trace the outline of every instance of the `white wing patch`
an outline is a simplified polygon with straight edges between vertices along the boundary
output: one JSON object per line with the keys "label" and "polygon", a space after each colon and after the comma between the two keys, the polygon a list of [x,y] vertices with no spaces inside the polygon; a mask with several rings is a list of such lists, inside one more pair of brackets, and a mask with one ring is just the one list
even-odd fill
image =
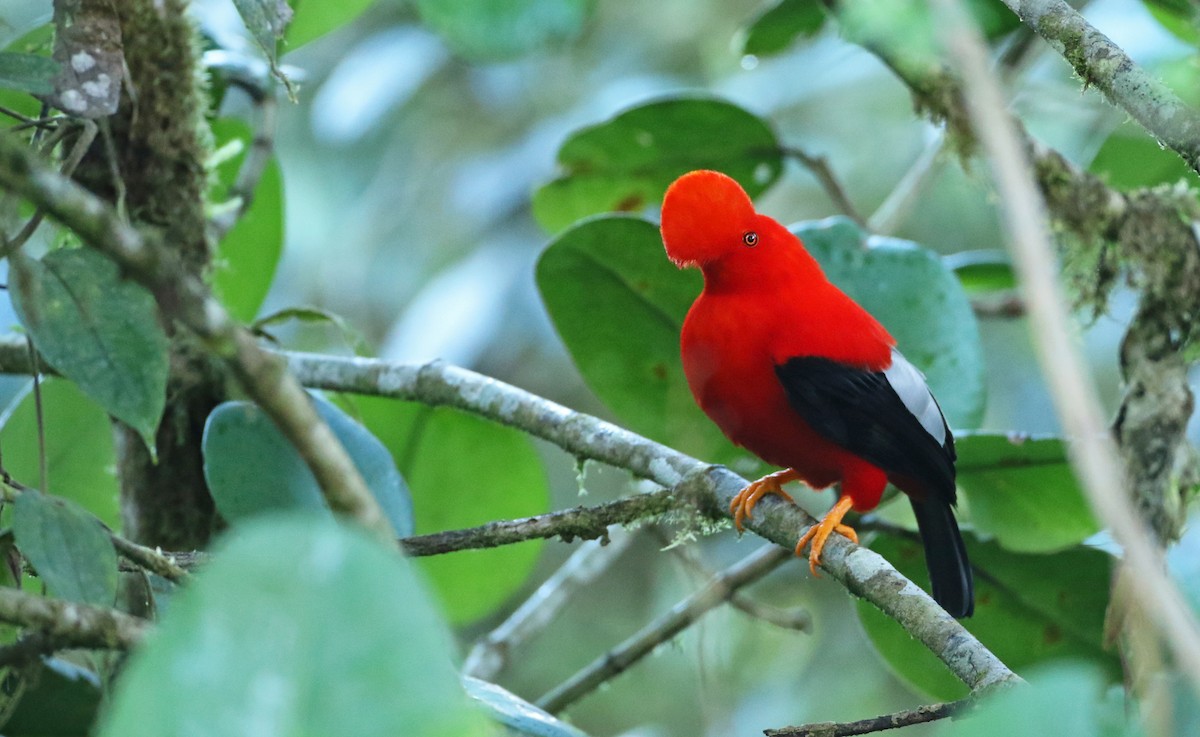
{"label": "white wing patch", "polygon": [[946,427],[944,417],[921,372],[906,359],[899,351],[892,349],[892,365],[883,372],[885,377],[910,413],[916,418],[924,429],[941,445],[946,445]]}

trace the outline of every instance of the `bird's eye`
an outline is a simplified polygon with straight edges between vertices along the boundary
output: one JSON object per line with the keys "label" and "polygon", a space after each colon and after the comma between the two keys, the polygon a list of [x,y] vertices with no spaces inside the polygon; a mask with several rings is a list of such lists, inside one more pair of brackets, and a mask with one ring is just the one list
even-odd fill
{"label": "bird's eye", "polygon": [[756,246],[759,240],[758,234],[752,231],[748,231],[743,234],[743,241],[746,246],[751,247]]}

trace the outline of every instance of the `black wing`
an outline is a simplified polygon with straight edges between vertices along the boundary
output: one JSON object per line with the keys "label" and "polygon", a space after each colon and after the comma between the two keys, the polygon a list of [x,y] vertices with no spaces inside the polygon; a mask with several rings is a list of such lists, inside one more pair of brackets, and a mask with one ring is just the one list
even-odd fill
{"label": "black wing", "polygon": [[952,434],[919,372],[897,352],[893,351],[893,367],[886,372],[866,371],[825,358],[809,356],[792,358],[774,368],[792,407],[820,435],[876,465],[890,475],[911,479],[922,486],[916,493],[931,493],[952,503],[955,498],[955,454]]}
{"label": "black wing", "polygon": [[883,372],[866,371],[820,357],[795,357],[775,368],[792,407],[821,436],[867,460],[894,477],[919,484],[922,499],[909,495],[922,537],[935,600],[956,618],[973,614],[973,578],[962,539],[951,508],[955,501],[955,453],[952,434],[941,412],[919,372],[900,353],[893,351],[893,366]]}

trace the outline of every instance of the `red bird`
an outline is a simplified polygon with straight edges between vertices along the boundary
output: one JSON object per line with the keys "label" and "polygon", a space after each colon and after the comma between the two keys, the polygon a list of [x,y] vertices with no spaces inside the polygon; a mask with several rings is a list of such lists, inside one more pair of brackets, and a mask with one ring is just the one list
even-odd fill
{"label": "red bird", "polygon": [[761,497],[774,493],[792,501],[780,485],[798,479],[817,489],[841,483],[840,498],[824,519],[805,533],[796,546],[797,556],[811,540],[810,567],[815,575],[825,541],[834,530],[857,542],[855,531],[841,520],[851,508],[861,512],[876,507],[888,481],[909,496],[923,541],[935,600],[954,617],[971,616],[974,604],[972,573],[952,508],[956,500],[954,439],[921,373],[895,349],[895,341],[877,320],[830,282],[797,237],[772,218],[757,213],[745,191],[731,178],[716,171],[694,171],[680,177],[668,189],[663,202],[661,232],[668,257],[679,267],[700,267],[705,287],[686,316],[681,335],[682,362],[691,391],[700,407],[733,442],[783,470],[754,481],[735,497],[730,509],[738,531]]}

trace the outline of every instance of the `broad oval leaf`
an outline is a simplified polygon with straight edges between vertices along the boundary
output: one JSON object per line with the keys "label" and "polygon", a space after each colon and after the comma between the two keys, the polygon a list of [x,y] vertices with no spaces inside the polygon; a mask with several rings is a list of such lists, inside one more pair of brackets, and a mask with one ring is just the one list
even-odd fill
{"label": "broad oval leaf", "polygon": [[807,38],[816,35],[823,26],[827,18],[826,12],[820,0],[781,0],[760,13],[745,30],[740,45],[742,54],[760,56],[776,54],[785,50],[799,38]]}
{"label": "broad oval leaf", "polygon": [[[412,490],[416,532],[425,534],[474,526],[497,520],[529,516],[545,512],[549,504],[549,489],[539,456],[528,437],[518,431],[447,408],[435,408],[376,397],[357,397],[356,404],[365,424],[389,448]],[[428,576],[452,622],[465,623],[490,613],[515,593],[531,573],[544,543],[539,539],[514,545],[456,554],[421,558],[416,561]]]}
{"label": "broad oval leaf", "polygon": [[480,704],[491,717],[504,725],[513,733],[535,737],[588,737],[581,730],[558,719],[549,713],[526,701],[500,686],[471,676],[464,676],[462,680],[467,693]]}
{"label": "broad oval leaf", "polygon": [[[65,379],[46,377],[40,385],[46,445],[45,449],[49,491],[80,505],[112,529],[120,528],[118,488],[115,472],[115,454],[111,422],[106,413],[73,383]],[[16,479],[29,486],[40,487],[40,452],[36,404],[31,384],[0,417],[0,448],[3,452],[4,468]]]}
{"label": "broad oval leaf", "polygon": [[638,212],[660,201],[671,181],[693,169],[719,169],[738,181],[752,198],[758,196],[780,176],[784,159],[778,139],[768,122],[733,104],[709,97],[680,97],[661,100],[631,108],[606,121],[575,132],[558,151],[559,176],[535,192],[532,205],[535,218],[548,231],[557,232],[585,216],[612,211]]}
{"label": "broad oval leaf", "polygon": [[486,720],[469,702],[452,666],[452,638],[410,562],[362,531],[321,516],[293,514],[263,516],[237,527],[191,584],[178,592],[151,639],[130,658],[98,731],[104,737],[155,737],[199,733],[212,737],[342,735],[390,737],[397,735],[461,735],[472,737],[488,734]]}
{"label": "broad oval leaf", "polygon": [[[1112,556],[1100,550],[1078,547],[1048,555],[1029,555],[1007,552],[995,543],[979,543],[968,533],[966,540],[969,558],[975,571],[976,605],[974,617],[961,622],[1006,665],[1020,673],[1037,664],[1068,658],[1095,664],[1111,683],[1122,677],[1118,656],[1104,648],[1104,621],[1113,566]],[[934,697],[948,700],[965,696],[968,689],[947,670],[944,664],[893,621],[868,602],[856,601],[861,623],[882,657],[902,678]],[[904,575],[928,592],[929,582],[920,541],[880,535],[870,545]]]}
{"label": "broad oval leaf", "polygon": [[[284,232],[284,203],[282,177],[278,164],[273,158],[265,166],[254,190],[251,206],[218,244],[214,257],[212,279],[213,290],[222,303],[237,320],[246,324],[254,320],[271,286],[283,250]],[[218,148],[231,145],[240,145],[242,152],[223,161],[216,168],[216,185],[210,196],[214,202],[226,202],[226,207],[234,207],[237,203],[226,201],[233,197],[234,187],[254,134],[250,127],[238,120],[223,118],[213,122],[212,128]]]}
{"label": "broad oval leaf", "polygon": [[120,276],[114,262],[89,248],[51,250],[40,261],[14,254],[9,288],[18,317],[39,351],[52,366],[75,383],[110,414],[136,430],[151,450],[154,446],[154,436],[164,408],[168,368],[168,341],[159,321],[154,298],[141,286]]}
{"label": "broad oval leaf", "polygon": [[33,566],[51,594],[58,598],[106,607],[114,606],[118,581],[117,557],[108,533],[97,519],[71,502],[33,491],[20,494],[15,501],[12,524],[17,547]]}
{"label": "broad oval leaf", "polygon": [[621,421],[635,431],[705,460],[728,463],[748,456],[734,447],[695,404],[684,376],[679,351],[680,330],[689,307],[702,288],[702,277],[694,270],[680,271],[666,259],[658,228],[648,221],[628,216],[601,216],[576,225],[556,238],[544,251],[537,264],[536,279],[544,304],[558,332],[589,387]]}
{"label": "broad oval leaf", "polygon": [[[299,454],[261,409],[251,402],[231,401],[217,406],[206,421],[202,442],[205,477],[218,511],[232,523],[264,512],[287,510],[323,510],[327,508],[316,480]],[[343,445],[389,519],[398,536],[412,534],[412,509],[408,490],[387,449],[367,429],[329,402],[319,397],[313,397],[317,411]]]}
{"label": "broad oval leaf", "polygon": [[951,426],[957,430],[976,428],[982,420],[986,399],[983,354],[977,321],[961,284],[936,255],[913,242],[890,238],[869,237],[847,218],[840,216],[819,221],[802,223],[792,227],[830,279],[882,323],[897,341],[897,347],[923,372]]}
{"label": "broad oval leaf", "polygon": [[563,43],[578,36],[591,12],[593,0],[507,0],[501,3],[490,0],[417,0],[417,8],[423,22],[442,37],[451,48],[464,57],[475,60],[496,60],[512,58],[534,49]]}
{"label": "broad oval leaf", "polygon": [[956,438],[958,484],[969,505],[972,524],[980,532],[994,536],[1003,547],[1016,552],[1047,552],[1062,549],[1081,542],[1098,531],[1099,527],[1070,467],[1064,442],[1057,438],[1039,438],[991,433],[969,433]]}

